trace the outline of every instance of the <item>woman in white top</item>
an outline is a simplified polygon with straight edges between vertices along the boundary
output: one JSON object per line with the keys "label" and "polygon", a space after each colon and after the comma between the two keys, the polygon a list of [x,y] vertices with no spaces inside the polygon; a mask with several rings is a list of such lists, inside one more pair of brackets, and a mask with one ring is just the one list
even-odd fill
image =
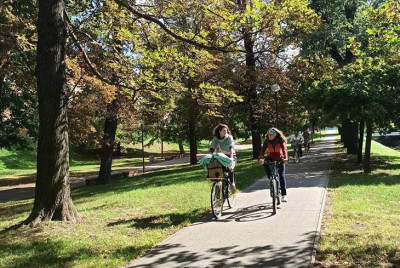
{"label": "woman in white top", "polygon": [[219,124],[214,128],[213,133],[214,136],[211,142],[210,149],[210,153],[217,152],[221,152],[225,154],[233,160],[233,165],[227,169],[229,169],[229,176],[233,187],[233,189],[235,185],[233,169],[235,168],[237,161],[237,160],[234,148],[234,140],[232,136],[228,126],[224,124]]}

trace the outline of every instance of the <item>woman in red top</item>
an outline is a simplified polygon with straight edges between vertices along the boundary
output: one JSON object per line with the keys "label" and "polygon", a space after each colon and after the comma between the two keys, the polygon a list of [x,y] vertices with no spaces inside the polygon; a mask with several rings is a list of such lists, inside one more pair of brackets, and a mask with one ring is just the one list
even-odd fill
{"label": "woman in red top", "polygon": [[[286,138],[281,131],[275,128],[270,128],[266,134],[266,138],[260,151],[259,162],[264,168],[269,179],[271,176],[271,171],[267,161],[277,161],[279,162],[278,166],[278,170],[280,182],[282,197],[282,202],[287,202],[286,195],[287,194],[286,190],[285,169],[285,165],[288,161],[287,142]],[[267,156],[264,162],[264,154],[267,149]]]}

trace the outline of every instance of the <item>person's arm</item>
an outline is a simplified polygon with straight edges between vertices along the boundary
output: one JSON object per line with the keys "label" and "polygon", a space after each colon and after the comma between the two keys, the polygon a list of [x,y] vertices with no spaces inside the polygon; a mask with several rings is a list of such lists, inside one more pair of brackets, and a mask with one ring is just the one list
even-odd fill
{"label": "person's arm", "polygon": [[229,137],[230,139],[229,153],[229,157],[232,158],[233,158],[234,152],[234,141],[233,136],[230,135]]}
{"label": "person's arm", "polygon": [[284,159],[283,160],[285,164],[287,163],[288,159],[288,152],[286,142],[282,142],[282,147]]}
{"label": "person's arm", "polygon": [[214,136],[214,138],[212,140],[210,147],[210,152],[213,153],[217,147],[218,145],[218,140],[216,136]]}

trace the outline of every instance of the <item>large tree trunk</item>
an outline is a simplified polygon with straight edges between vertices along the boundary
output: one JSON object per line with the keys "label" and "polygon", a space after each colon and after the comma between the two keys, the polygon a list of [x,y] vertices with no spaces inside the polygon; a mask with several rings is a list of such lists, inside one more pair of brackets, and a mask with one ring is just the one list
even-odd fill
{"label": "large tree trunk", "polygon": [[365,148],[364,167],[364,173],[370,173],[371,171],[371,148],[372,130],[372,123],[371,121],[367,121],[366,128],[366,139]]}
{"label": "large tree trunk", "polygon": [[259,132],[259,128],[258,121],[256,117],[257,99],[257,93],[256,88],[257,86],[254,81],[256,80],[255,70],[256,62],[254,53],[253,49],[254,45],[254,41],[252,39],[251,34],[245,32],[244,41],[246,53],[246,64],[247,68],[246,73],[248,81],[247,95],[247,100],[249,111],[250,127],[252,136],[253,158],[256,159],[258,158],[261,147],[261,137]]}
{"label": "large tree trunk", "polygon": [[70,195],[69,172],[69,153],[67,107],[68,96],[66,87],[65,64],[65,51],[67,31],[64,13],[64,0],[55,0],[51,1],[39,0],[39,11],[37,27],[38,32],[37,59],[36,73],[38,90],[39,110],[39,133],[37,159],[37,171],[34,206],[31,213],[24,223],[34,226],[43,221],[55,220],[76,222],[78,216]]}
{"label": "large tree trunk", "polygon": [[363,141],[364,135],[365,121],[363,120],[361,120],[359,124],[360,124],[359,130],[359,134],[358,149],[358,162],[361,163],[362,161],[362,157]]}
{"label": "large tree trunk", "polygon": [[358,150],[358,124],[354,122],[348,121],[350,120],[345,120],[342,125],[343,127],[344,146],[347,148],[347,154],[357,154]]}
{"label": "large tree trunk", "polygon": [[105,121],[105,125],[103,138],[102,151],[101,162],[99,174],[98,179],[98,183],[101,184],[110,183],[111,179],[112,164],[114,147],[115,145],[115,139],[118,122],[117,113],[118,115],[118,106],[117,99],[115,99],[107,105],[107,115]]}

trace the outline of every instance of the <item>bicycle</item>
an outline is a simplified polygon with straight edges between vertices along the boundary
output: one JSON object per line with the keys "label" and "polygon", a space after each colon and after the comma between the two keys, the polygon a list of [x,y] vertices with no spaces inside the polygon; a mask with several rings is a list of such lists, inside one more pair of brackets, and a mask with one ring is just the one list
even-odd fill
{"label": "bicycle", "polygon": [[280,205],[281,201],[281,194],[280,183],[278,173],[278,166],[279,162],[277,161],[273,161],[275,162],[266,162],[266,164],[270,166],[271,170],[271,177],[269,180],[270,190],[270,194],[272,199],[273,209],[273,214],[275,215],[277,211],[277,206]]}
{"label": "bicycle", "polygon": [[307,153],[310,151],[310,143],[307,141],[305,141],[304,144],[304,152]]}
{"label": "bicycle", "polygon": [[300,156],[299,145],[295,144],[292,144],[292,147],[294,151],[294,155],[293,158],[295,163],[297,163],[301,161],[300,158]]}
{"label": "bicycle", "polygon": [[[235,204],[236,195],[232,193],[232,189],[231,182],[229,178],[229,173],[226,168],[221,166],[213,167],[214,171],[212,172],[214,176],[210,177],[210,167],[209,170],[209,175],[208,180],[213,181],[211,188],[211,210],[214,217],[216,220],[222,216],[223,206],[226,200],[229,208],[234,208]],[[232,178],[234,175],[233,170],[232,172]],[[220,164],[217,160],[216,162]]]}

